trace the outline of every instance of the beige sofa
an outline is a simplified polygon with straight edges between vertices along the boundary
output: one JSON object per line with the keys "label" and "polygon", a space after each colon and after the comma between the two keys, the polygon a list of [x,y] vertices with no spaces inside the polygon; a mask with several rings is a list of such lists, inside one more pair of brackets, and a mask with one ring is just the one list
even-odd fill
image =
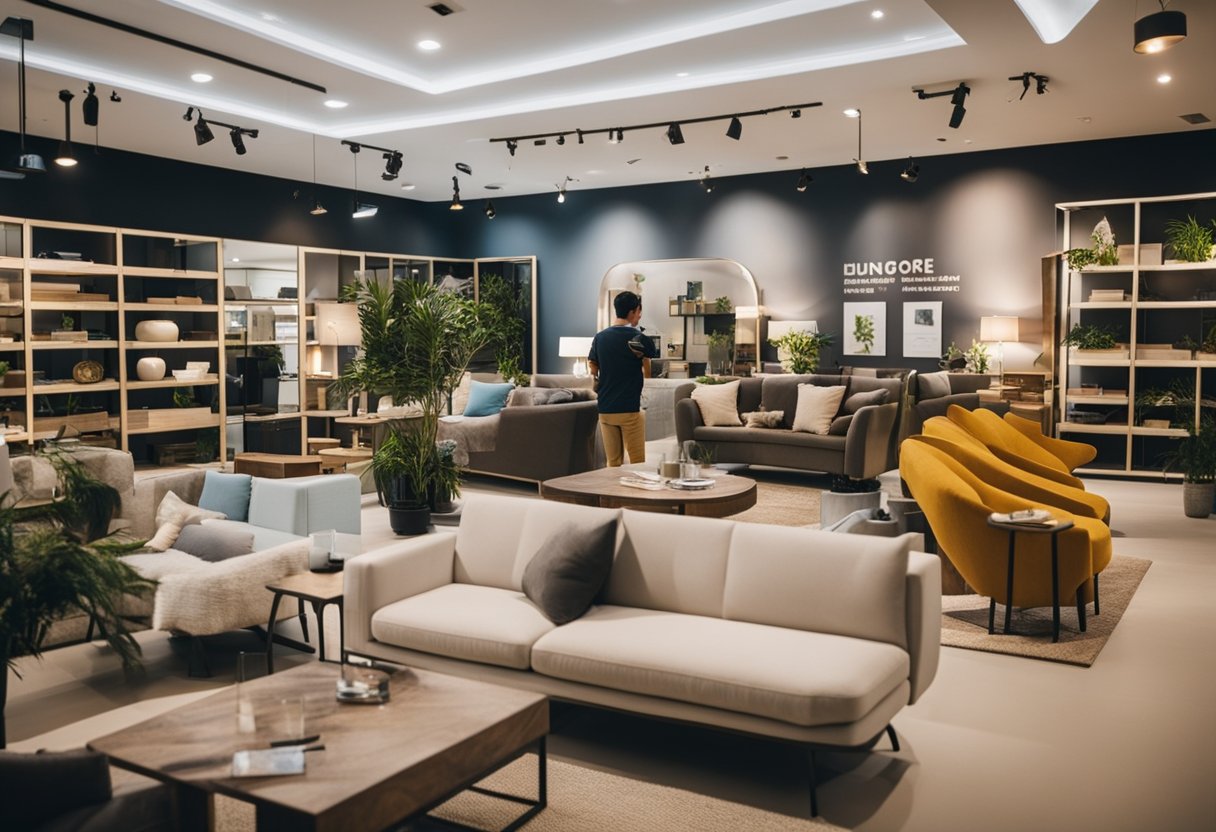
{"label": "beige sofa", "polygon": [[[348,562],[345,572],[345,642],[348,653],[544,692],[556,698],[816,745],[870,748],[904,706],[915,702],[932,681],[938,664],[940,629],[940,566],[937,557],[909,550],[910,539],[847,535],[723,520],[595,508],[504,496],[468,495],[459,530],[402,541]],[[567,523],[597,522],[612,516],[619,525],[615,562],[597,604],[578,620],[556,627],[521,592],[523,569],[551,532]]]}

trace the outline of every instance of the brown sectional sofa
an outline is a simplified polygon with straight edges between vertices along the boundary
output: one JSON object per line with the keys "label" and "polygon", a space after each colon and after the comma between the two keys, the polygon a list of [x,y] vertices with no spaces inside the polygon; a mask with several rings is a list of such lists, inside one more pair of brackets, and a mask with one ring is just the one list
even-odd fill
{"label": "brown sectional sofa", "polygon": [[[698,405],[690,398],[691,390],[677,395],[676,410],[677,439],[681,442],[692,439],[708,447],[716,462],[757,464],[828,472],[856,479],[872,478],[890,468],[904,386],[902,379],[813,374],[805,375],[783,375],[741,379],[737,407],[740,414],[763,409],[785,411],[780,428],[712,427],[704,425]],[[838,435],[821,435],[792,431],[798,385],[808,383],[824,386],[849,385],[846,397],[855,393],[883,389],[889,391],[886,404],[862,407],[849,419],[845,433]]]}

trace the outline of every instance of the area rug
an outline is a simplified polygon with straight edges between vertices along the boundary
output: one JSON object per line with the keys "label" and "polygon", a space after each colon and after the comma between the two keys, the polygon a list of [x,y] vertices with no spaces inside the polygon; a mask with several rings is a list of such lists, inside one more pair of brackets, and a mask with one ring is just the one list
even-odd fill
{"label": "area rug", "polygon": [[1087,632],[1079,632],[1076,606],[1062,606],[1060,639],[1058,643],[1051,642],[1052,608],[1014,609],[1010,635],[1002,634],[1004,607],[997,605],[996,634],[989,635],[987,631],[989,599],[976,595],[943,596],[941,645],[1090,667],[1093,664],[1120,620],[1152,561],[1129,556],[1115,556],[1100,577],[1101,615],[1093,616],[1091,604],[1087,609]]}
{"label": "area rug", "polygon": [[732,515],[728,519],[745,522],[792,526],[805,526],[818,523],[820,519],[820,495],[824,489],[808,483],[820,484],[822,478],[807,479],[796,476],[782,476],[777,472],[765,472],[754,476],[757,480],[757,502],[755,506],[745,511]]}
{"label": "area rug", "polygon": [[[709,832],[830,832],[843,829],[826,821],[797,818],[670,787],[661,786],[551,759],[548,763],[548,807],[522,828],[528,832],[651,832],[658,830]],[[524,807],[510,802],[465,791],[435,811],[440,818],[484,829],[500,829],[520,814]],[[536,796],[536,758],[528,754],[480,783],[485,787],[526,797]],[[251,832],[254,828],[253,806],[216,795],[216,832]],[[403,828],[411,832],[430,832],[448,827],[423,820]]]}

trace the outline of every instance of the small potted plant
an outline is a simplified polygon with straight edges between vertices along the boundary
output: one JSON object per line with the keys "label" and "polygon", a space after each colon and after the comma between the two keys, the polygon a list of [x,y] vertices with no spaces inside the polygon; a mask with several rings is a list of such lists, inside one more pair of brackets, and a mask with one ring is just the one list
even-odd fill
{"label": "small potted plant", "polygon": [[715,312],[719,314],[726,314],[732,312],[733,304],[731,298],[724,295],[715,299]]}
{"label": "small potted plant", "polygon": [[398,535],[416,535],[426,533],[430,524],[430,508],[428,494],[432,486],[430,459],[419,446],[422,439],[419,431],[401,427],[389,431],[372,457],[372,468],[381,503],[388,508],[391,529]]}
{"label": "small potted plant", "polygon": [[959,372],[965,369],[966,365],[966,358],[964,352],[951,340],[938,363],[939,369],[950,371]]}
{"label": "small potted plant", "polygon": [[1116,334],[1109,327],[1075,323],[1060,344],[1068,347],[1075,357],[1081,358],[1087,356],[1109,358],[1128,358],[1128,350],[1118,342]]}
{"label": "small potted plant", "polygon": [[779,350],[783,368],[788,372],[796,374],[814,373],[818,367],[821,353],[824,347],[832,345],[832,336],[828,334],[814,333],[803,330],[791,330],[778,338],[769,340],[771,344]]}
{"label": "small potted plant", "polygon": [[1195,354],[1195,358],[1200,361],[1212,362],[1216,362],[1216,322],[1209,329],[1204,337]]}
{"label": "small potted plant", "polygon": [[729,332],[711,332],[707,336],[710,372],[729,376],[731,372],[733,363],[734,331],[733,326]]}
{"label": "small potted plant", "polygon": [[971,345],[964,353],[966,372],[978,374],[984,374],[988,372],[989,366],[989,358],[988,349],[985,344],[973,340]]}
{"label": "small potted plant", "polygon": [[1165,455],[1164,472],[1179,471],[1183,476],[1183,505],[1185,516],[1195,518],[1206,518],[1212,513],[1216,494],[1216,419],[1208,417],[1202,421],[1198,430],[1192,426],[1188,428],[1188,437],[1176,441],[1174,448]]}
{"label": "small potted plant", "polygon": [[1188,216],[1186,220],[1170,220],[1165,225],[1166,240],[1177,260],[1184,263],[1196,263],[1205,262],[1213,258],[1213,229],[1201,224],[1192,216]]}

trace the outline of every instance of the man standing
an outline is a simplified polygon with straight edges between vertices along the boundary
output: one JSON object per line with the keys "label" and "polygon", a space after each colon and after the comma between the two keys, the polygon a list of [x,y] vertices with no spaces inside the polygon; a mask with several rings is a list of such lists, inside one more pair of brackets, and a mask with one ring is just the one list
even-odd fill
{"label": "man standing", "polygon": [[637,328],[642,312],[641,298],[633,292],[623,291],[614,298],[615,319],[612,325],[595,335],[588,357],[591,374],[597,379],[599,423],[608,466],[617,467],[623,463],[623,450],[631,463],[645,462],[645,423],[640,403],[644,377],[649,375],[649,363],[655,352],[654,346]]}

